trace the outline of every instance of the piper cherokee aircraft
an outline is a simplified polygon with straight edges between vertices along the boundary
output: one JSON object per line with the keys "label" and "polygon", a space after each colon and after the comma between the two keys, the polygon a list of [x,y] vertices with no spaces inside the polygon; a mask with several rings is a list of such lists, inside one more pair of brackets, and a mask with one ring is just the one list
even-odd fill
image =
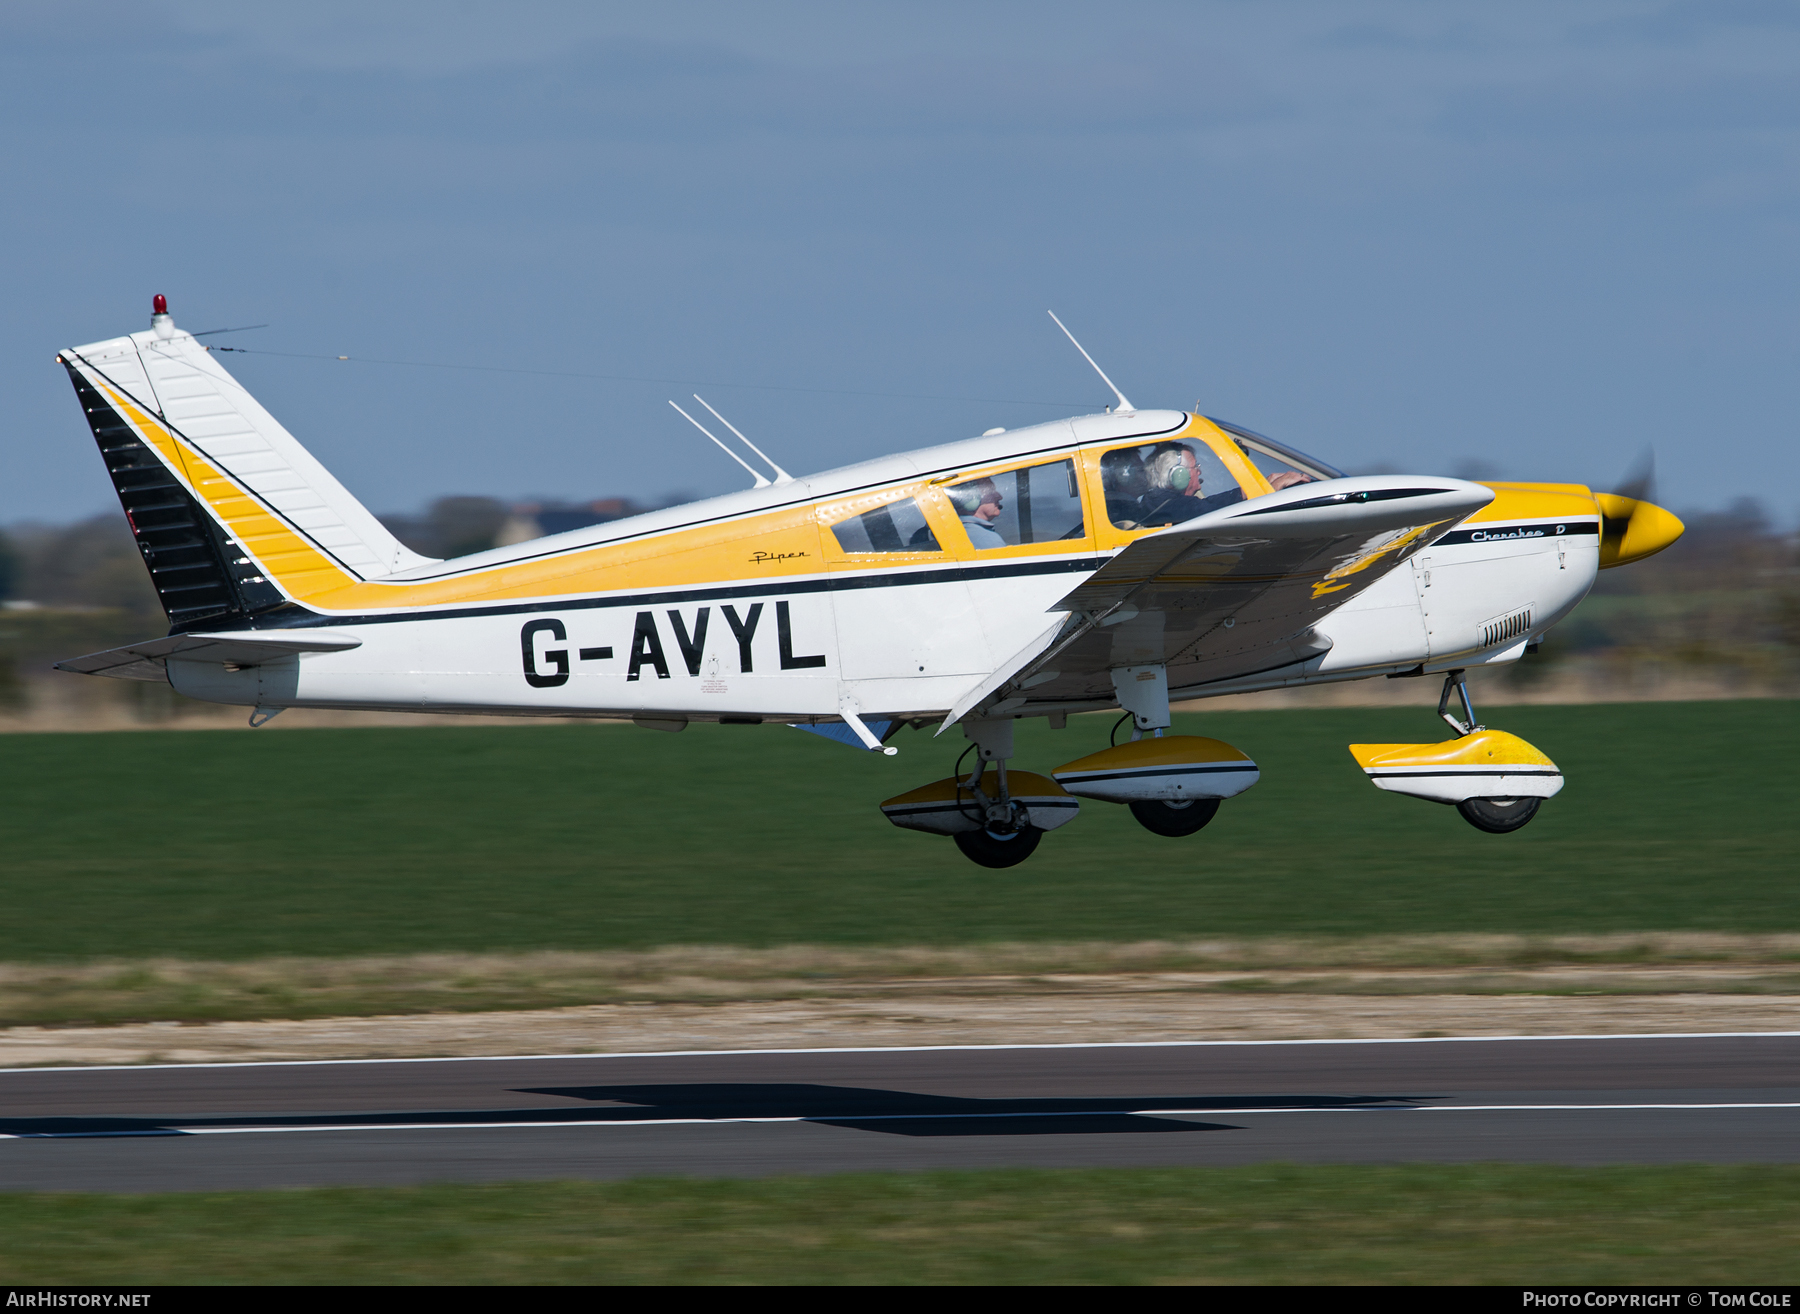
{"label": "piper cherokee aircraft", "polygon": [[[1171,701],[1374,677],[1443,676],[1438,710],[1456,734],[1440,744],[1350,746],[1377,788],[1454,806],[1477,828],[1499,834],[1522,827],[1564,783],[1551,758],[1519,738],[1476,724],[1463,673],[1516,661],[1587,594],[1598,570],[1633,562],[1675,542],[1682,523],[1643,498],[1554,483],[1480,483],[1429,475],[1351,477],[1276,440],[1194,412],[1137,408],[1104,376],[1118,407],[793,478],[772,463],[753,489],[443,561],[407,550],[173,318],[158,295],[149,330],[60,352],[171,626],[167,636],[58,663],[63,671],[167,682],[187,697],[251,708],[253,726],[290,707],[618,718],[673,732],[694,721],[795,725],[880,753],[901,726],[961,727],[975,765],[881,804],[894,825],[948,837],[985,867],[1013,866],[1089,801],[1122,804],[1154,835],[1190,836],[1260,776],[1249,755],[1217,739],[1169,734]],[[1016,720],[1119,708],[1129,739],[1040,775],[1010,768]]]}

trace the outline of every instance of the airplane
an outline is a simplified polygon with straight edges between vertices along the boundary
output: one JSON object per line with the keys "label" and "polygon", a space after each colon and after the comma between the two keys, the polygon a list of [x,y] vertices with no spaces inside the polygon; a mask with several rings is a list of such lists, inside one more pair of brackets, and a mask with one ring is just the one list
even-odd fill
{"label": "airplane", "polygon": [[[169,621],[167,636],[57,663],[62,671],[166,682],[189,698],[250,708],[253,726],[291,707],[617,719],[670,732],[696,722],[791,725],[892,757],[900,728],[960,729],[967,746],[954,774],[881,803],[893,825],[951,839],[967,858],[990,869],[1015,866],[1088,801],[1125,806],[1155,836],[1192,836],[1261,775],[1250,755],[1216,738],[1170,734],[1172,702],[1370,678],[1443,677],[1438,711],[1456,735],[1437,744],[1349,746],[1376,788],[1447,805],[1487,833],[1517,831],[1564,782],[1552,759],[1520,738],[1477,724],[1464,673],[1518,661],[1584,598],[1599,571],[1643,559],[1677,540],[1682,522],[1635,490],[1613,495],[1570,483],[1477,482],[1433,475],[1351,475],[1270,437],[1197,411],[1136,408],[1082,349],[1118,401],[1102,412],[1009,429],[793,478],[708,407],[770,469],[767,478],[686,413],[757,479],[751,489],[442,561],[409,551],[232,377],[198,337],[177,328],[160,294],[148,330],[59,352]],[[1112,746],[1041,774],[1010,769],[1017,720],[1117,710]]]}

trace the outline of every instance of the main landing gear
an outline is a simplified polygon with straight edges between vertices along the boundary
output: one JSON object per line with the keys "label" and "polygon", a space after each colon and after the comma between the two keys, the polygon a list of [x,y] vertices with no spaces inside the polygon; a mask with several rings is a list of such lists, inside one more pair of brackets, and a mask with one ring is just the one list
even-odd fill
{"label": "main landing gear", "polygon": [[[1462,669],[1447,672],[1437,714],[1458,734],[1458,738],[1435,744],[1370,744],[1349,746],[1354,757],[1377,788],[1455,807],[1467,823],[1487,833],[1504,834],[1520,829],[1534,819],[1543,801],[1558,792],[1565,783],[1561,772],[1545,754],[1521,738],[1477,724]],[[1450,709],[1453,694],[1460,700],[1461,716]]]}
{"label": "main landing gear", "polygon": [[989,758],[981,754],[973,773],[958,791],[960,811],[977,825],[955,833],[952,838],[960,851],[973,862],[988,868],[1005,869],[1021,863],[1035,852],[1044,832],[1032,823],[1030,810],[1022,800],[1013,797],[1009,789],[1008,770],[1004,759],[997,759],[992,793],[982,787]]}
{"label": "main landing gear", "polygon": [[1157,835],[1174,838],[1184,837],[1196,833],[1207,825],[1217,814],[1221,800],[1214,797],[1179,801],[1149,800],[1137,800],[1129,803],[1129,809],[1135,819],[1146,829]]}
{"label": "main landing gear", "polygon": [[1044,832],[1065,824],[1078,816],[1080,801],[1050,779],[1032,773],[1008,770],[1007,762],[1012,756],[1013,720],[971,719],[962,723],[978,759],[972,772],[940,780],[882,803],[882,811],[895,826],[950,836],[964,855],[981,866],[1002,869],[1020,864],[1036,850]]}
{"label": "main landing gear", "polygon": [[1157,836],[1176,838],[1196,834],[1217,815],[1221,801],[1255,785],[1259,770],[1245,753],[1221,741],[1193,736],[1164,736],[1170,721],[1163,668],[1141,667],[1114,672],[1114,684],[1134,725],[1133,739],[1058,767],[1050,778],[1007,768],[1013,753],[1013,719],[968,717],[961,724],[979,758],[973,772],[938,781],[882,803],[882,812],[897,826],[950,836],[967,859],[989,868],[1007,868],[1022,862],[1036,850],[1044,833],[1077,817],[1083,797],[1127,806],[1138,823]]}

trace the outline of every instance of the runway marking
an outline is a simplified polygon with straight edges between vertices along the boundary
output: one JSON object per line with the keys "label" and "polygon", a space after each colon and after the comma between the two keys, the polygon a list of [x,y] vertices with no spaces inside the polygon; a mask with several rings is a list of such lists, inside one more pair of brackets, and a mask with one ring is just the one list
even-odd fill
{"label": "runway marking", "polygon": [[1148,1041],[828,1047],[665,1051],[600,1051],[579,1053],[297,1060],[270,1060],[230,1062],[81,1065],[42,1064],[0,1069],[0,1074],[87,1071],[145,1071],[149,1070],[446,1063],[527,1062],[584,1059],[621,1059],[742,1056],[747,1055],[900,1053],[982,1051],[1305,1046],[1414,1045],[1540,1041],[1662,1040],[1798,1038],[1800,1031],[1703,1032],[1699,1033],[1637,1033],[1248,1040]]}
{"label": "runway marking", "polygon": [[184,1128],[179,1126],[126,1131],[27,1133],[0,1133],[0,1139],[87,1139],[326,1132],[507,1129],[614,1128],[750,1124],[851,1124],[902,1121],[1100,1117],[1242,1116],[1280,1114],[1345,1114],[1568,1111],[1660,1111],[1800,1109],[1800,1102],[1719,1102],[1701,1103],[1464,1105],[1409,1105],[1320,1108],[1267,1107],[921,1114],[732,1116],[646,1119],[445,1123],[441,1122]]}

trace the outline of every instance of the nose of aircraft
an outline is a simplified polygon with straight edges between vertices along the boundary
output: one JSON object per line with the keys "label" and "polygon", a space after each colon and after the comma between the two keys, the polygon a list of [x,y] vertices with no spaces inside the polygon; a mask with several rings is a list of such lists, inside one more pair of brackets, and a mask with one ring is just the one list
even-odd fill
{"label": "nose of aircraft", "polygon": [[1602,516],[1602,533],[1599,567],[1603,569],[1630,563],[1650,556],[1674,543],[1686,531],[1683,522],[1669,511],[1650,502],[1619,494],[1595,493],[1594,497]]}

